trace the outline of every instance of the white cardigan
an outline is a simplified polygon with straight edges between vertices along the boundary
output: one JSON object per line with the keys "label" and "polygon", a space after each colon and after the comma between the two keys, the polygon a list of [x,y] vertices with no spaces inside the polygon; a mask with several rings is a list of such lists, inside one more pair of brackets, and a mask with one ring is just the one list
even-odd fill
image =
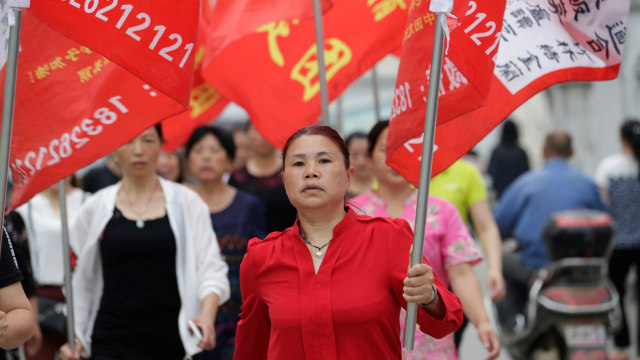
{"label": "white cardigan", "polygon": [[[168,218],[176,240],[176,265],[177,283],[181,301],[178,323],[181,339],[186,352],[190,356],[203,350],[196,346],[199,341],[193,336],[189,334],[187,321],[201,312],[201,299],[212,293],[218,294],[221,304],[228,300],[230,292],[227,274],[228,267],[225,261],[221,258],[219,246],[211,223],[210,214],[207,206],[196,193],[179,184],[160,179],[160,184],[165,197]],[[101,190],[89,198],[82,207],[71,228],[70,235],[70,243],[78,259],[72,282],[73,290],[75,325],[75,334],[84,347],[83,356],[90,357],[92,333],[103,291],[102,267],[100,254],[99,237],[114,212],[116,198],[121,182]]]}
{"label": "white cardigan", "polygon": [[[40,192],[34,196],[29,202],[15,209],[21,216],[26,226],[29,244],[30,255],[34,279],[39,286],[45,285],[62,286],[64,281],[63,245],[61,229],[60,213],[52,207],[50,200]],[[77,214],[88,194],[77,188],[66,194],[67,212],[71,223]]]}

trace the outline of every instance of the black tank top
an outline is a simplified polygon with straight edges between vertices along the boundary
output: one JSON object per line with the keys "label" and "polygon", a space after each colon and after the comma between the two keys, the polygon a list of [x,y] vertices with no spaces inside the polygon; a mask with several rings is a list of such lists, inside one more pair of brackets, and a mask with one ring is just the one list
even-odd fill
{"label": "black tank top", "polygon": [[138,228],[135,221],[125,218],[118,209],[114,209],[113,215],[104,230],[100,243],[104,288],[94,328],[92,342],[92,359],[181,359],[185,355],[178,329],[178,315],[181,305],[176,276],[176,243],[167,215],[161,218],[146,221],[143,228]]}

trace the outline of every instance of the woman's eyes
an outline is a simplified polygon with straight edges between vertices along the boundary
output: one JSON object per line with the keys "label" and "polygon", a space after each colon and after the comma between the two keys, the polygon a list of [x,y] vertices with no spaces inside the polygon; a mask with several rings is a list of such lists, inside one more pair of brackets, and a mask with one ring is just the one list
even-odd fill
{"label": "woman's eyes", "polygon": [[[328,158],[322,158],[318,160],[318,163],[323,164],[327,164],[332,162],[332,160]],[[292,166],[297,167],[305,166],[305,162],[301,161],[297,161],[293,163]]]}

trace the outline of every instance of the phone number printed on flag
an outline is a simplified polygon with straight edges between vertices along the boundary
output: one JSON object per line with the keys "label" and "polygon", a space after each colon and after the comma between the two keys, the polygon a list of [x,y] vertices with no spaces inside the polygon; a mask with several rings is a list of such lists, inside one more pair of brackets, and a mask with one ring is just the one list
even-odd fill
{"label": "phone number printed on flag", "polygon": [[[148,48],[155,51],[158,47],[158,44],[163,38],[166,32],[167,27],[163,25],[155,25],[152,30],[155,34],[152,39],[147,39],[143,41],[140,33],[147,35],[151,34],[149,31],[143,32],[152,25],[152,18],[145,12],[139,12],[135,17],[136,24],[131,24],[124,30],[126,34],[138,42],[148,42]],[[158,54],[169,62],[180,59],[179,67],[183,68],[193,50],[194,44],[193,42],[186,44],[181,48],[183,41],[183,37],[179,34],[175,33],[171,33],[168,37],[170,44],[158,49]],[[117,7],[119,0],[109,0],[112,2],[104,7],[100,7],[100,0],[85,0],[83,5],[76,0],[69,0],[68,4],[79,9],[83,9],[86,14],[95,14],[95,17],[105,22],[108,22],[116,17],[109,18],[113,14],[107,14]],[[115,24],[115,28],[122,30],[125,23],[130,16],[134,11],[134,6],[130,4],[122,4],[119,9],[121,12],[119,19]],[[178,55],[182,54],[182,58],[178,57],[174,58],[178,49]],[[67,2],[65,0],[60,1]]]}
{"label": "phone number printed on flag", "polygon": [[[494,51],[493,59],[494,63],[497,55],[498,46],[500,41],[501,35],[500,31],[496,32],[497,26],[494,21],[487,21],[487,14],[482,12],[476,12],[478,7],[475,1],[469,1],[469,8],[465,14],[465,18],[472,15],[476,18],[471,24],[464,29],[464,33],[467,34],[475,29],[477,30],[487,30],[470,34],[470,38],[478,47],[486,47],[488,44],[486,40],[490,40],[492,35],[494,39],[491,43],[485,50],[485,54],[489,55]],[[485,29],[476,29],[480,24],[484,25]],[[489,38],[487,39],[481,39],[483,38]]]}
{"label": "phone number printed on flag", "polygon": [[[104,126],[110,125],[117,121],[118,117],[118,113],[109,107],[102,107],[94,111],[93,115],[94,119],[86,118],[78,125],[74,126],[70,132],[63,133],[59,138],[55,138],[50,141],[48,147],[40,146],[38,151],[31,151],[22,159],[17,159],[12,162],[10,166],[14,174],[14,180],[17,185],[25,185],[34,174],[42,169],[43,165],[51,166],[72,155],[74,150],[80,148],[90,141],[92,137],[98,135],[104,130]],[[121,102],[122,96],[113,96],[108,101],[114,108],[122,114],[126,114],[128,111],[127,107]]]}
{"label": "phone number printed on flag", "polygon": [[[440,97],[450,92],[460,88],[469,82],[449,58],[446,55],[443,59],[442,70],[442,75],[439,82],[438,91]],[[404,82],[394,90],[394,99],[393,97],[390,120],[392,120],[413,107],[411,91],[411,87],[408,82]],[[415,85],[419,85],[419,91],[414,99],[418,102],[421,95],[423,103],[427,104],[428,83],[429,84],[431,72],[431,64],[425,72],[425,81]]]}

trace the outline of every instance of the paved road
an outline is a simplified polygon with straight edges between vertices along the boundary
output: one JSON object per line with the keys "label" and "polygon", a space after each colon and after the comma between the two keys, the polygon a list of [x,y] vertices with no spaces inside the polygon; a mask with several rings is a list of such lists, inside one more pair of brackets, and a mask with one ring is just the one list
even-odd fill
{"label": "paved road", "polygon": [[[465,332],[460,350],[459,357],[460,360],[480,360],[485,359],[486,353],[477,337],[477,334],[472,326],[468,326]],[[628,316],[636,326],[632,326],[632,331],[638,329],[637,322],[638,317],[637,298],[638,294],[633,294],[627,293],[627,308]],[[486,289],[485,283],[486,273],[485,261],[475,266],[475,270],[482,284],[484,289]],[[507,354],[507,352],[504,348],[498,360],[512,360]],[[630,360],[640,360],[640,358],[635,357],[637,344],[633,344],[631,352],[632,356]],[[638,339],[634,332],[632,332],[632,339]]]}

